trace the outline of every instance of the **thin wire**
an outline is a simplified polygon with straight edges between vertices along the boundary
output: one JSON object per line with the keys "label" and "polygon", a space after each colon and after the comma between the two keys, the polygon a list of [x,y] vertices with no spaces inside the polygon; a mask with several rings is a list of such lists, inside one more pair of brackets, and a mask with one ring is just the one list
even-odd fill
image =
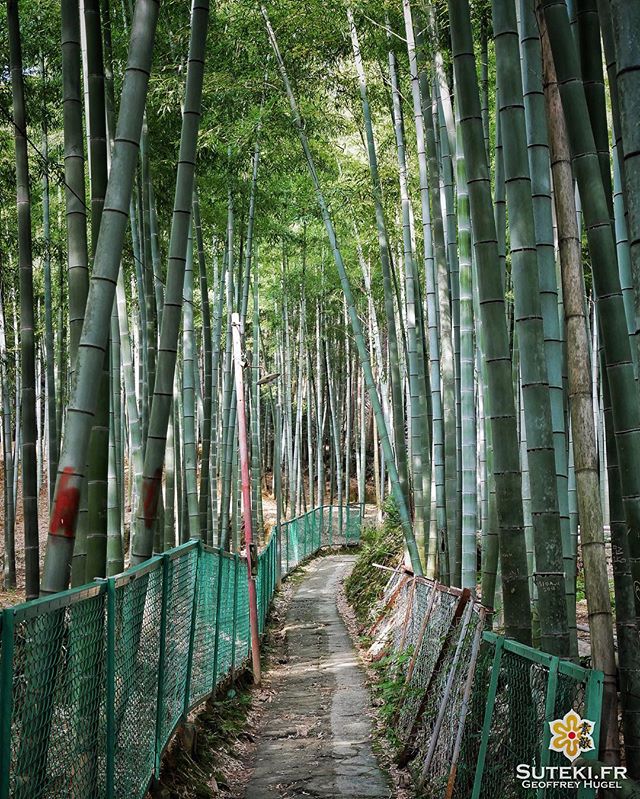
{"label": "thin wire", "polygon": [[[64,175],[64,167],[60,163],[45,155],[31,139],[26,130],[22,129],[16,122],[13,116],[4,106],[0,105],[0,112],[5,119],[10,124],[24,137],[28,144],[38,156],[48,178],[52,178],[60,186],[65,188],[79,201],[86,212],[90,213],[91,209],[86,202],[86,198],[81,197],[67,182]],[[146,271],[151,273],[154,279],[158,281],[162,286],[166,288],[166,284],[159,275],[132,251],[131,254],[134,260]]]}
{"label": "thin wire", "polygon": [[76,198],[82,205],[87,212],[91,210],[87,205],[85,199],[79,196],[75,190],[65,181],[63,166],[49,157],[44,155],[37,145],[32,141],[27,132],[18,125],[12,115],[0,104],[0,111],[5,118],[27,142],[38,156],[43,165],[46,173],[49,178],[54,177],[46,166],[52,167],[55,173],[58,184],[67,188]]}
{"label": "thin wire", "polygon": [[403,37],[392,30],[391,26],[377,22],[377,21],[366,14],[367,13],[362,12],[362,16],[369,21],[374,25],[384,30],[388,34],[394,36],[406,44],[407,40]]}

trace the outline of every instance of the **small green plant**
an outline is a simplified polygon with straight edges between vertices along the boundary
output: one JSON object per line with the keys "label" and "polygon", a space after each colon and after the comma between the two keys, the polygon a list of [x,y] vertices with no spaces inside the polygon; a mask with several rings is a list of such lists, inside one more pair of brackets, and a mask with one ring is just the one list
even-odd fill
{"label": "small green plant", "polygon": [[383,569],[376,568],[376,564],[393,568],[399,564],[403,556],[403,535],[395,501],[391,498],[386,501],[383,509],[385,514],[384,523],[378,527],[368,527],[363,530],[361,538],[361,550],[353,570],[345,584],[347,598],[353,607],[359,622],[365,624],[372,608],[381,594],[389,578],[389,572]]}
{"label": "small green plant", "polygon": [[384,723],[385,734],[390,744],[396,752],[400,749],[401,743],[396,733],[395,725],[396,717],[400,707],[406,691],[405,672],[405,667],[412,658],[412,650],[408,649],[400,653],[392,652],[385,655],[373,665],[378,679],[374,686],[374,692],[379,703],[379,714]]}

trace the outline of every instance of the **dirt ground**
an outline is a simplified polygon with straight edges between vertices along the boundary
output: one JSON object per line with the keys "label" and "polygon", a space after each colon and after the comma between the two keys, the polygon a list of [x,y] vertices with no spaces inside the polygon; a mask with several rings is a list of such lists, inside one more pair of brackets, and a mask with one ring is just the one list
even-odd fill
{"label": "dirt ground", "polygon": [[[0,609],[22,602],[25,598],[25,578],[21,481],[19,480],[16,507],[16,571],[17,585],[15,589],[6,590],[2,579],[0,579]],[[40,565],[42,570],[46,545],[49,517],[48,493],[45,479],[43,477],[39,497],[39,511]],[[590,637],[588,627],[588,617],[586,600],[577,601],[577,613],[579,648],[580,657],[584,657],[590,655]],[[265,531],[266,535],[276,523],[276,501],[272,494],[264,492],[262,497]],[[0,573],[4,568],[4,510],[0,507]],[[368,503],[365,507],[365,521],[374,525],[379,518],[376,505]],[[4,483],[4,462],[0,457],[0,486]],[[352,500],[356,500],[357,484],[352,480]],[[608,548],[609,576],[612,579],[610,552]],[[308,494],[308,484],[306,490]]]}
{"label": "dirt ground", "polygon": [[[3,580],[0,573],[0,609],[24,601],[25,597],[25,567],[24,563],[23,516],[21,480],[18,480],[18,493],[16,507],[15,539],[16,559],[16,589],[5,590]],[[38,506],[40,553],[40,567],[42,571],[48,528],[49,515],[48,500],[48,493],[45,478],[41,482]],[[2,522],[0,526],[0,572],[4,571],[5,546],[4,541],[4,499],[3,497],[1,513]],[[0,458],[0,485],[4,485],[4,462]]]}

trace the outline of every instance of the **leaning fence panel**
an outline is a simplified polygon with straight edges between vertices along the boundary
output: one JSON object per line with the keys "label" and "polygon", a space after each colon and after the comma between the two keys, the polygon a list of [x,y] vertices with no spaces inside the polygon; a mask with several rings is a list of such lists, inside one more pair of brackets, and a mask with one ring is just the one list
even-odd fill
{"label": "leaning fence panel", "polygon": [[[564,754],[549,751],[549,723],[573,709],[583,718],[600,719],[602,674],[507,640],[485,630],[490,612],[472,600],[468,591],[447,588],[425,578],[413,576],[401,567],[392,573],[383,596],[372,615],[370,658],[394,655],[386,659],[401,687],[395,718],[395,735],[399,744],[398,761],[409,766],[421,797],[437,799],[495,799],[529,795],[517,779],[517,764],[565,766]],[[588,789],[575,790],[547,789],[545,799],[591,799],[594,792]]]}
{"label": "leaning fence panel", "polygon": [[[549,722],[562,718],[568,711],[575,710],[583,719],[600,720],[603,678],[601,671],[585,669],[512,641],[502,639],[488,631],[484,635],[486,645],[493,650],[492,674],[488,689],[474,778],[472,798],[515,795],[521,789],[516,769],[519,764],[558,766],[567,765],[564,753],[549,750]],[[566,787],[546,789],[547,799],[587,799],[596,795],[594,790]],[[597,736],[594,750],[583,755],[587,759],[595,758],[597,751]],[[480,727],[476,718],[476,735]]]}

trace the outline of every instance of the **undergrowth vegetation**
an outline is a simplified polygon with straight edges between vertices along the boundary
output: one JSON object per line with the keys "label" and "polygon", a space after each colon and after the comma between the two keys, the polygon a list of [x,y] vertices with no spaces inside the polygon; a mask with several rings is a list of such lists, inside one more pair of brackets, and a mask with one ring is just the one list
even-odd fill
{"label": "undergrowth vegetation", "polygon": [[396,717],[406,691],[405,671],[403,667],[406,667],[412,656],[412,649],[404,652],[389,652],[380,659],[372,664],[376,677],[376,681],[372,687],[379,715],[384,725],[384,733],[394,757],[400,752],[401,742],[396,732]]}
{"label": "undergrowth vegetation", "polygon": [[356,614],[358,622],[362,625],[366,623],[371,609],[382,593],[390,575],[387,570],[377,568],[375,564],[393,568],[397,567],[403,557],[403,537],[399,514],[393,499],[388,499],[384,506],[384,523],[380,526],[364,528],[361,537],[361,548],[357,561],[351,574],[345,582],[346,595]]}
{"label": "undergrowth vegetation", "polygon": [[[366,648],[369,643],[367,629],[372,621],[372,610],[380,599],[390,576],[389,570],[377,568],[383,566],[394,569],[400,564],[404,555],[403,537],[399,515],[394,501],[391,497],[384,505],[384,521],[382,525],[363,530],[361,536],[361,548],[354,568],[345,582],[345,592],[361,627],[360,644]],[[400,653],[388,650],[379,658],[371,662],[374,678],[371,683],[378,719],[378,732],[385,742],[381,748],[394,760],[402,746],[396,732],[396,718],[406,687],[404,676],[406,666],[411,657],[412,649]]]}
{"label": "undergrowth vegetation", "polygon": [[253,735],[248,729],[248,716],[252,703],[250,682],[246,674],[242,674],[231,690],[215,701],[210,701],[194,722],[193,733],[181,737],[179,745],[172,748],[165,759],[161,778],[162,790],[155,795],[169,799],[211,799],[216,796],[223,797],[231,795],[233,778],[236,771],[242,768],[244,757],[243,748]]}

